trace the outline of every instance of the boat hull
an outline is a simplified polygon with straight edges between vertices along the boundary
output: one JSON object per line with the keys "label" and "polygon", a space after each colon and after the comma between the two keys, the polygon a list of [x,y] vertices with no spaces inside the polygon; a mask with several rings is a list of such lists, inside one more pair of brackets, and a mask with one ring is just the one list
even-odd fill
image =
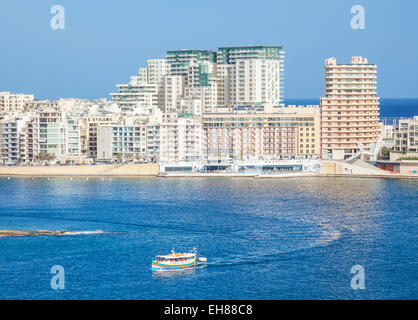
{"label": "boat hull", "polygon": [[190,268],[195,267],[197,263],[197,261],[198,260],[194,259],[189,262],[186,262],[182,264],[164,264],[159,262],[153,261],[152,264],[152,270],[178,270]]}

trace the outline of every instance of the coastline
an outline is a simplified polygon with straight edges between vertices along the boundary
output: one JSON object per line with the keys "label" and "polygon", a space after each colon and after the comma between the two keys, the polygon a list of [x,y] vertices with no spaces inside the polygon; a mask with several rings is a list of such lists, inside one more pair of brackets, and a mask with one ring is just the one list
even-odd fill
{"label": "coastline", "polygon": [[355,178],[367,178],[400,179],[418,179],[418,175],[408,175],[390,174],[386,175],[376,174],[336,174],[314,173],[301,173],[279,174],[230,174],[224,173],[201,173],[197,174],[163,174],[165,175],[160,174],[159,177],[170,178],[234,178],[243,178],[266,179],[277,179],[300,178],[323,178],[332,177]]}
{"label": "coastline", "polygon": [[159,164],[113,164],[111,165],[104,165],[62,166],[44,166],[0,167],[0,178],[21,177],[21,178],[64,177],[90,177],[94,178],[107,177],[128,177],[126,178],[145,177],[176,178],[243,178],[266,179],[285,179],[287,178],[326,177],[363,178],[377,178],[400,179],[418,179],[418,174],[392,174],[388,172],[385,174],[375,173],[371,174],[361,173],[352,174],[342,173],[318,173],[300,172],[273,174],[253,173],[161,173]]}
{"label": "coastline", "polygon": [[94,165],[50,166],[24,166],[0,167],[0,176],[29,177],[53,177],[70,176],[68,177],[79,176],[84,177],[95,176],[99,177],[106,176],[125,176],[129,177],[148,176],[159,176],[159,164],[112,164],[110,165]]}

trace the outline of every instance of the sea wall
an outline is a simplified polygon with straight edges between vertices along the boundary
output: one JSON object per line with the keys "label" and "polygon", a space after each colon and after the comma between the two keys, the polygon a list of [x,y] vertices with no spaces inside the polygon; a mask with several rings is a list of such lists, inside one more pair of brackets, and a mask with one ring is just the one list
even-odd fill
{"label": "sea wall", "polygon": [[113,165],[82,165],[60,166],[0,166],[0,176],[156,176],[160,173],[159,164],[117,164]]}
{"label": "sea wall", "polygon": [[386,175],[390,175],[390,172],[381,169],[377,167],[362,160],[358,159],[351,163],[347,162],[329,160],[331,161],[322,161],[322,169],[321,173],[327,175],[370,175],[368,176],[378,175],[382,176]]}
{"label": "sea wall", "polygon": [[400,158],[411,157],[418,157],[418,153],[416,152],[408,152],[404,154],[405,153],[390,152],[390,161],[399,161]]}
{"label": "sea wall", "polygon": [[418,176],[418,161],[416,160],[402,160],[399,165],[400,167],[400,174],[414,174]]}

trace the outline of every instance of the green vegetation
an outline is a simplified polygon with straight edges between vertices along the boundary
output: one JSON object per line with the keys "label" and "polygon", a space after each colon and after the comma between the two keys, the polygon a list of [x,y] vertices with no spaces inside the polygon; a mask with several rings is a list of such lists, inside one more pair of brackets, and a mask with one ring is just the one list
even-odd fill
{"label": "green vegetation", "polygon": [[408,156],[406,157],[400,157],[399,160],[418,160],[418,156]]}
{"label": "green vegetation", "polygon": [[405,154],[409,151],[407,150],[401,151],[391,150],[392,153],[396,153]]}
{"label": "green vegetation", "polygon": [[389,159],[391,150],[385,146],[383,148],[382,146],[381,153],[381,158],[384,159]]}
{"label": "green vegetation", "polygon": [[56,158],[55,154],[46,153],[42,152],[41,152],[33,158],[35,159],[33,160],[38,161],[51,161],[55,159]]}

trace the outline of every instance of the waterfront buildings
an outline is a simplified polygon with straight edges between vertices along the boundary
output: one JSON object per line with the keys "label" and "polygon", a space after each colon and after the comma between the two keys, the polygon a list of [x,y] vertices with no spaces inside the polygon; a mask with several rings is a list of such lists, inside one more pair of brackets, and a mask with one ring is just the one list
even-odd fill
{"label": "waterfront buildings", "polygon": [[26,94],[16,94],[8,92],[0,92],[0,121],[4,116],[6,114],[18,114],[23,112],[28,109],[28,107],[34,99],[34,95]]}
{"label": "waterfront buildings", "polygon": [[[233,105],[244,104],[261,104],[270,103],[276,106],[284,106],[284,52],[282,47],[266,46],[250,46],[248,47],[221,47],[218,51],[218,64],[222,70],[220,74],[229,79],[229,83],[220,92],[230,91],[223,98],[224,103]],[[222,76],[220,80],[222,83]]]}
{"label": "waterfront buildings", "polygon": [[37,113],[33,118],[33,130],[34,138],[33,145],[35,154],[40,154],[40,153],[53,155],[58,158],[65,154],[65,147],[63,114],[56,110],[45,110]]}
{"label": "waterfront buildings", "polygon": [[181,101],[188,103],[189,100],[200,100],[201,112],[209,113],[214,112],[218,106],[249,105],[262,105],[267,103],[276,106],[284,106],[284,52],[282,47],[264,46],[250,46],[246,47],[221,47],[218,51],[185,49],[168,51],[165,59],[158,59],[148,60],[148,67],[140,68],[137,76],[133,76],[128,84],[118,84],[119,93],[110,93],[124,113],[135,112],[153,113],[157,107],[165,113],[180,112]]}
{"label": "waterfront buildings", "polygon": [[29,120],[29,115],[23,115],[0,121],[1,137],[1,158],[2,164],[11,163],[22,163],[29,159],[30,153],[28,149],[26,124]]}
{"label": "waterfront buildings", "polygon": [[209,50],[195,50],[184,49],[180,50],[172,50],[168,51],[166,57],[167,63],[169,67],[169,75],[175,75],[188,76],[188,67],[191,65],[197,65],[207,63],[216,63],[216,52]]}
{"label": "waterfront buildings", "polygon": [[346,159],[355,154],[362,148],[370,149],[373,143],[376,143],[380,134],[381,130],[379,123],[379,99],[376,93],[377,79],[376,81],[377,66],[372,64],[368,64],[367,59],[362,57],[353,57],[350,64],[337,64],[336,58],[330,58],[325,61],[325,96],[321,98],[321,147],[322,157],[326,159]]}
{"label": "waterfront buildings", "polygon": [[159,107],[159,94],[157,85],[153,84],[143,83],[136,83],[132,83],[126,84],[118,84],[119,92],[111,94],[115,102],[117,102],[120,107],[122,112],[126,113],[131,112],[148,113],[155,109]]}
{"label": "waterfront buildings", "polygon": [[404,152],[413,152],[418,153],[418,116],[414,116],[413,118],[407,119],[403,119],[399,120],[399,124],[394,133],[394,150]]}
{"label": "waterfront buildings", "polygon": [[110,115],[104,115],[88,116],[83,119],[86,130],[87,138],[87,156],[92,159],[97,159],[97,129],[99,125],[104,125],[115,124],[120,120],[120,116],[116,114]]}
{"label": "waterfront buildings", "polygon": [[165,78],[165,106],[162,110],[166,113],[174,113],[179,111],[180,101],[182,99],[184,92],[184,88],[186,84],[185,81],[185,77],[180,75],[170,75]]}
{"label": "waterfront buildings", "polygon": [[116,125],[99,126],[97,133],[98,159],[102,161],[112,161],[113,159],[134,161],[134,159],[139,160],[145,158],[144,154],[145,154],[146,145],[145,138],[141,140],[141,134],[144,130],[142,126],[116,124]]}
{"label": "waterfront buildings", "polygon": [[207,161],[234,160],[257,160],[292,159],[296,157],[307,158],[317,158],[320,154],[320,127],[319,106],[301,107],[294,106],[275,108],[270,105],[257,108],[235,108],[230,112],[203,114],[202,118],[203,134],[203,158]]}
{"label": "waterfront buildings", "polygon": [[159,135],[160,131],[160,125],[161,121],[156,121],[155,116],[139,116],[125,119],[125,121],[111,124],[102,124],[97,127],[97,160],[102,161],[111,161],[115,160],[124,161],[130,161],[153,162],[157,161],[159,157],[160,141]]}
{"label": "waterfront buildings", "polygon": [[149,59],[147,62],[148,66],[144,68],[139,68],[138,75],[132,76],[130,82],[127,84],[117,84],[119,92],[115,93],[111,93],[113,99],[120,107],[122,113],[128,113],[130,112],[146,114],[151,113],[157,108],[163,109],[165,104],[164,82],[168,71],[168,67],[165,59]]}
{"label": "waterfront buildings", "polygon": [[83,123],[81,119],[77,117],[67,117],[64,121],[64,155],[70,158],[73,157],[78,157],[85,156],[86,152],[86,144],[85,146],[86,140],[84,136],[83,138],[83,133],[85,136],[85,131],[83,132]]}
{"label": "waterfront buildings", "polygon": [[160,138],[159,161],[162,162],[185,162],[202,161],[202,125],[201,118],[188,114],[179,114],[178,117],[172,118],[164,122],[160,127]]}
{"label": "waterfront buildings", "polygon": [[360,150],[374,148],[381,132],[385,145],[389,145],[389,138],[395,136],[391,143],[396,145],[395,150],[416,150],[416,120],[401,121],[398,129],[378,124],[379,100],[376,93],[376,65],[369,64],[366,58],[353,57],[350,64],[338,64],[335,58],[327,59],[325,65],[325,93],[320,106],[284,106],[284,52],[281,46],[247,46],[243,47],[222,47],[217,50],[169,50],[164,59],[148,59],[146,67],[140,67],[137,74],[130,77],[129,83],[117,85],[119,91],[111,94],[112,102],[105,99],[91,100],[80,99],[34,100],[33,95],[16,95],[9,93],[0,93],[0,109],[3,119],[0,126],[2,141],[2,163],[36,162],[38,154],[48,154],[63,162],[130,161],[170,163],[217,163],[239,161],[271,161],[285,159],[325,159],[344,160],[354,155]]}

